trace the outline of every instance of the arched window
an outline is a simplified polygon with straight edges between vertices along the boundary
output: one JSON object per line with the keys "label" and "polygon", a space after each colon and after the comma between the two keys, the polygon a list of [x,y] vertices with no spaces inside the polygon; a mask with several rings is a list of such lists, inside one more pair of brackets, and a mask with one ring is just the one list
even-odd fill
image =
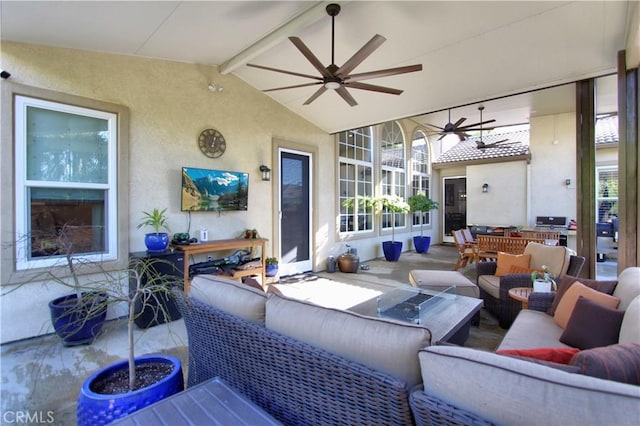
{"label": "arched window", "polygon": [[[382,127],[381,134],[380,148],[381,168],[381,194],[386,195],[396,195],[406,200],[406,172],[405,149],[404,136],[401,128],[397,121],[385,123]],[[395,227],[404,227],[406,224],[406,215],[397,213],[395,214],[383,210],[382,215],[382,229],[392,228],[392,224],[391,220],[395,220]]]}
{"label": "arched window", "polygon": [[[422,131],[418,131],[413,135],[411,156],[412,172],[412,178],[411,195],[422,193],[428,198],[430,198],[430,158],[427,137]],[[431,224],[431,214],[428,212],[424,213],[413,213],[412,222],[414,226],[427,225]]]}

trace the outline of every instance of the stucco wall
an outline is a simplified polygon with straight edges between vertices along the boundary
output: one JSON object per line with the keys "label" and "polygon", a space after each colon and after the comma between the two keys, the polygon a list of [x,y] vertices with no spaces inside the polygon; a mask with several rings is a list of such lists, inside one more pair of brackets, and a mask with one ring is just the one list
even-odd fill
{"label": "stucco wall", "polygon": [[[186,166],[250,172],[249,207],[247,212],[207,213],[192,213],[190,232],[197,236],[197,231],[206,227],[209,231],[209,239],[233,238],[246,228],[256,228],[264,238],[272,239],[272,200],[271,183],[261,181],[259,166],[265,164],[272,168],[272,139],[278,139],[317,147],[320,167],[316,172],[315,182],[334,182],[334,146],[333,137],[270,99],[264,94],[231,75],[221,75],[215,67],[13,43],[2,42],[2,69],[10,70],[12,82],[109,102],[125,106],[130,110],[129,149],[129,210],[123,217],[128,223],[129,252],[144,250],[144,230],[135,229],[143,210],[167,207],[171,232],[187,231],[188,215],[180,211],[181,166]],[[30,283],[17,292],[2,297],[2,342],[28,337],[49,331],[47,302],[57,290]],[[324,229],[316,262],[321,263],[335,243],[335,233],[325,231],[334,227],[334,191],[318,191],[317,229]],[[213,159],[203,156],[197,145],[197,138],[201,131],[208,128],[219,129],[228,143],[223,157]],[[210,92],[206,86],[213,82],[225,88],[222,92]],[[11,140],[2,140],[3,147],[10,151]],[[18,320],[28,311],[29,321]],[[0,231],[3,242],[11,237]],[[3,219],[12,211],[2,211]],[[266,251],[270,254],[273,247],[270,243]]]}

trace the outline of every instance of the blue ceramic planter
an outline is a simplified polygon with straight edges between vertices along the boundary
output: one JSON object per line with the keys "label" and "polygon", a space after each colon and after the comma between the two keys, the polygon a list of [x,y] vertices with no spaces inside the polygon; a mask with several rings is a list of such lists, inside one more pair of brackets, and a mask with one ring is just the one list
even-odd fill
{"label": "blue ceramic planter", "polygon": [[167,249],[169,242],[169,237],[167,233],[147,233],[145,236],[145,244],[149,252],[163,252]]}
{"label": "blue ceramic planter", "polygon": [[389,261],[395,262],[399,260],[402,251],[403,243],[401,242],[384,241],[382,244],[383,248],[383,252],[386,260]]}
{"label": "blue ceramic planter", "polygon": [[158,401],[184,390],[184,381],[180,359],[168,355],[158,354],[136,357],[136,365],[159,362],[173,365],[172,373],[160,381],[148,387],[131,392],[112,395],[98,394],[91,389],[94,382],[102,380],[115,372],[128,369],[128,361],[124,360],[101,369],[85,380],[78,397],[77,414],[77,426],[94,426],[105,425]]}
{"label": "blue ceramic planter", "polygon": [[105,293],[93,292],[85,292],[81,294],[81,303],[78,303],[78,298],[76,294],[71,294],[57,298],[49,302],[49,307],[53,326],[56,333],[62,340],[63,346],[74,346],[86,344],[91,344],[100,332],[106,319],[107,311],[107,296]]}
{"label": "blue ceramic planter", "polygon": [[265,275],[268,277],[274,277],[277,275],[278,271],[278,265],[266,265],[265,270]]}
{"label": "blue ceramic planter", "polygon": [[421,253],[427,253],[429,249],[430,245],[430,241],[431,237],[429,236],[414,236],[413,239],[414,245],[416,252]]}

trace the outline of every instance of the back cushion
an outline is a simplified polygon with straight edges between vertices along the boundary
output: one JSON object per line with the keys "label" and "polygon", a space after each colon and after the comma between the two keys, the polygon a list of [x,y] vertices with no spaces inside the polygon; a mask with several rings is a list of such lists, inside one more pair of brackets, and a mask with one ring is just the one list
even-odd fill
{"label": "back cushion", "polygon": [[626,310],[627,306],[640,294],[640,267],[628,267],[621,272],[618,278],[618,284],[612,294],[621,300],[619,309]]}
{"label": "back cushion", "polygon": [[622,323],[620,328],[619,343],[636,343],[640,344],[640,296],[637,296],[628,306],[625,312]]}
{"label": "back cushion", "polygon": [[502,252],[498,252],[497,265],[495,276],[502,276],[514,273],[512,268],[524,268],[525,270],[524,274],[529,272],[530,260],[531,256],[527,254],[516,255]]}
{"label": "back cushion", "polygon": [[540,243],[530,242],[526,247],[524,253],[532,255],[531,256],[529,267],[535,270],[540,270],[543,264],[544,265],[548,266],[550,275],[561,276],[565,274],[568,268],[570,259],[570,252],[563,246],[548,246]]}
{"label": "back cushion", "polygon": [[350,360],[358,362],[372,368],[392,375],[406,381],[409,387],[421,383],[420,367],[417,354],[418,350],[430,344],[431,334],[426,327],[384,319],[362,316],[351,312],[323,307],[272,293],[268,296],[266,312],[266,327]]}
{"label": "back cushion", "polygon": [[265,307],[267,298],[265,292],[241,283],[212,275],[198,275],[191,281],[189,296],[202,302],[216,307],[226,312],[236,315],[249,321],[264,325],[265,321]]}

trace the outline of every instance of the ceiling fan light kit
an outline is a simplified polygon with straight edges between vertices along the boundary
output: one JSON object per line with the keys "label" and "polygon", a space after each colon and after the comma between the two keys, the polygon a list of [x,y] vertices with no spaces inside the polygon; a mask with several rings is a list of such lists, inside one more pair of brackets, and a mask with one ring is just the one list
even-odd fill
{"label": "ceiling fan light kit", "polygon": [[396,89],[364,83],[360,81],[419,71],[423,70],[421,64],[386,69],[355,74],[349,74],[387,40],[383,36],[376,34],[359,50],[340,67],[335,64],[335,18],[341,10],[340,5],[331,3],[326,8],[326,12],[332,19],[331,54],[331,64],[325,67],[322,63],[298,37],[288,37],[294,45],[313,66],[319,72],[320,76],[306,74],[253,64],[247,64],[247,66],[315,80],[314,82],[263,90],[265,92],[320,85],[317,91],[305,101],[304,105],[310,104],[327,90],[334,90],[351,106],[356,106],[357,102],[346,89],[349,88],[396,95],[400,95],[404,91]]}

